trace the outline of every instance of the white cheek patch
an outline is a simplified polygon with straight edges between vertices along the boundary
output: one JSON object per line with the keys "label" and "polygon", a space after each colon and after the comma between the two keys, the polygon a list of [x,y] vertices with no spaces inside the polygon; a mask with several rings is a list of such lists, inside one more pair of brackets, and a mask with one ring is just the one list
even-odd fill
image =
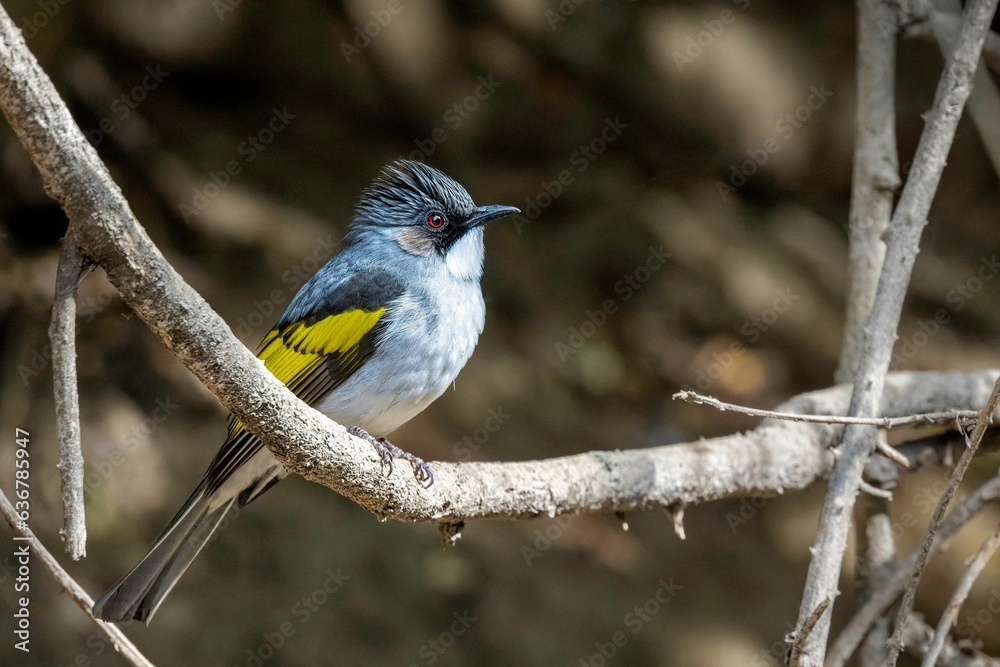
{"label": "white cheek patch", "polygon": [[464,234],[450,249],[446,258],[446,265],[449,272],[453,277],[463,280],[478,280],[482,276],[484,253],[482,238],[482,230],[477,228]]}

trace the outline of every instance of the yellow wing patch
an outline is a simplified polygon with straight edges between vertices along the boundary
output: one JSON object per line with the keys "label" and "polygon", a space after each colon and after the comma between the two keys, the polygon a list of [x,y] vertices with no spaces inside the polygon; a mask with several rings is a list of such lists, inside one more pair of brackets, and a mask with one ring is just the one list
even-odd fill
{"label": "yellow wing patch", "polygon": [[[355,309],[332,315],[311,324],[300,321],[281,329],[274,328],[264,337],[257,355],[264,363],[266,368],[291,390],[297,391],[296,384],[311,375],[325,360],[328,355],[350,353],[357,348],[362,338],[372,330],[386,309],[380,308],[374,311]],[[243,422],[232,418],[229,427],[228,439],[232,441],[243,429]]]}

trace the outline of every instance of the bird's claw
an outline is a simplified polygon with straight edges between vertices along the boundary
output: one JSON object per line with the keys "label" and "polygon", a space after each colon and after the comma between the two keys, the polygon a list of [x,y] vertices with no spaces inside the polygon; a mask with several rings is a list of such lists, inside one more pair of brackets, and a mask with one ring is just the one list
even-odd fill
{"label": "bird's claw", "polygon": [[416,481],[428,489],[434,482],[434,473],[428,464],[420,458],[403,450],[382,438],[376,438],[359,427],[349,427],[348,432],[369,442],[375,449],[379,457],[381,465],[387,477],[391,476],[393,469],[393,462],[397,459],[405,460],[411,463]]}

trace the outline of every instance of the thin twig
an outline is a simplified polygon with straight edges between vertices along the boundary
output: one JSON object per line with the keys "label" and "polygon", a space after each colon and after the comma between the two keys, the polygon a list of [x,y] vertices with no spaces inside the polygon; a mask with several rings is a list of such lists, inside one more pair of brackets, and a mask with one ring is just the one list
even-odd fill
{"label": "thin twig", "polygon": [[95,619],[92,614],[93,600],[64,569],[29,528],[20,525],[15,513],[15,509],[4,492],[0,489],[0,511],[15,533],[30,543],[32,550],[56,581],[66,592],[76,605],[81,608],[120,655],[133,667],[154,667],[130,641],[118,626]]}
{"label": "thin twig", "polygon": [[[945,642],[942,652],[936,663],[938,667],[1000,667],[1000,660],[987,655],[978,650],[966,645],[960,647],[950,640]],[[906,631],[906,652],[921,660],[933,636],[933,629],[929,626],[916,614],[911,614],[908,619]],[[884,649],[887,633],[878,647],[878,654],[880,662],[884,657]],[[873,633],[887,624],[888,620],[883,616]],[[881,666],[881,662],[876,663]]]}
{"label": "thin twig", "polygon": [[902,640],[907,615],[912,608],[917,587],[937,532],[952,498],[977,451],[987,427],[991,424],[1000,399],[1000,378],[994,386],[989,399],[980,414],[968,446],[953,471],[949,484],[936,507],[926,536],[918,551],[918,558],[912,570],[911,580],[906,589],[897,616],[894,632],[888,644],[888,655],[887,664],[892,667],[895,663],[902,646]]}
{"label": "thin twig", "polygon": [[[886,254],[871,315],[867,323],[848,416],[870,417],[879,414],[878,406],[881,399],[910,278],[919,249],[921,236],[968,96],[984,39],[997,5],[997,0],[969,0],[952,58],[948,59],[914,157],[913,165],[888,229]],[[797,623],[799,629],[822,600],[835,598],[855,505],[864,468],[878,442],[871,426],[846,425],[822,509]],[[807,667],[820,667],[824,662],[832,612],[823,615],[803,647],[801,663]]]}
{"label": "thin twig", "polygon": [[802,653],[802,649],[807,639],[814,629],[819,620],[823,615],[832,602],[831,598],[821,601],[801,626],[791,644],[788,652],[787,663],[790,667],[799,667]]}
{"label": "thin twig", "polygon": [[864,480],[860,482],[859,488],[862,493],[877,499],[888,501],[892,501],[892,494],[889,490],[876,487]]}
{"label": "thin twig", "polygon": [[[861,607],[843,629],[829,651],[827,667],[843,667],[873,626],[903,591],[909,581],[921,551],[917,547],[907,557]],[[934,540],[933,548],[935,552],[943,549],[960,529],[990,503],[1000,499],[1000,474],[990,479],[956,506],[941,525]]]}
{"label": "thin twig", "polygon": [[934,667],[962,606],[969,594],[973,585],[1000,544],[1000,525],[998,525],[991,536],[982,546],[968,567],[956,588],[936,628],[934,638],[923,659],[922,667]]}
{"label": "thin twig", "polygon": [[696,404],[704,404],[722,411],[736,412],[752,416],[792,421],[831,424],[844,424],[867,425],[887,429],[909,426],[945,424],[957,421],[972,421],[980,414],[977,410],[955,410],[899,416],[865,417],[826,415],[800,414],[752,408],[725,402],[713,397],[686,390],[674,394],[672,398]]}
{"label": "thin twig", "polygon": [[884,656],[884,647],[889,635],[889,621],[884,617],[879,619],[876,625],[866,637],[859,651],[859,667],[881,667]]}
{"label": "thin twig", "polygon": [[[897,427],[970,421],[978,415],[978,411],[966,410],[957,410],[892,417],[854,417],[823,415],[809,415],[757,409],[724,402],[712,397],[686,390],[674,393],[673,398],[696,404],[705,404],[722,411],[730,411],[758,417],[794,421],[833,424],[851,424],[875,426],[887,429]],[[909,467],[909,460],[885,442],[884,438],[879,438],[875,445],[878,451],[888,458],[905,468]]]}
{"label": "thin twig", "polygon": [[84,263],[70,227],[65,235],[57,271],[55,294],[49,331],[52,353],[53,382],[60,457],[58,465],[61,471],[63,511],[63,526],[60,532],[67,552],[74,561],[86,555],[86,531],[84,497],[84,460],[82,455],[78,389],[76,367],[76,304],[78,287],[84,271]]}

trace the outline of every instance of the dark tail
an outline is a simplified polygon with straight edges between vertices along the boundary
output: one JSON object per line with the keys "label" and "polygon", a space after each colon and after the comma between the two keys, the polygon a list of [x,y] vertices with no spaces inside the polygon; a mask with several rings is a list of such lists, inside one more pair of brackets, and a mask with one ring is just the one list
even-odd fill
{"label": "dark tail", "polygon": [[236,500],[235,496],[227,499],[214,498],[218,493],[207,495],[202,484],[195,492],[142,560],[111,589],[94,604],[93,613],[95,617],[110,622],[123,622],[132,619],[148,622],[164,599],[215,531],[219,523]]}
{"label": "dark tail", "polygon": [[219,485],[209,485],[210,474],[205,478],[140,562],[94,604],[93,613],[94,617],[110,622],[123,622],[134,619],[148,623],[164,599],[217,529],[221,520],[235,503],[242,507],[257,497],[286,475],[286,471],[266,449],[260,448],[252,457],[236,467]]}

